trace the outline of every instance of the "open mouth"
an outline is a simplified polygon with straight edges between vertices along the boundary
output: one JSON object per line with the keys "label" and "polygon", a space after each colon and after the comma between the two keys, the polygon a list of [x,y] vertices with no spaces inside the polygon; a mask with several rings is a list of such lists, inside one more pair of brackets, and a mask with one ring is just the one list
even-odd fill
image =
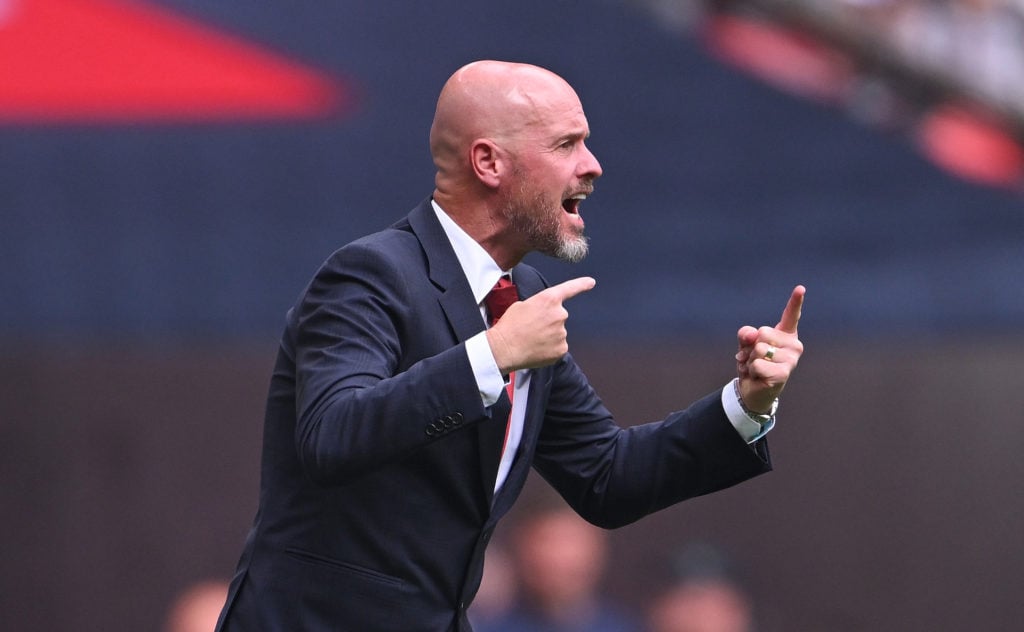
{"label": "open mouth", "polygon": [[579,215],[579,207],[581,202],[587,198],[587,194],[583,193],[579,193],[563,200],[562,205],[563,209],[568,213],[574,215]]}

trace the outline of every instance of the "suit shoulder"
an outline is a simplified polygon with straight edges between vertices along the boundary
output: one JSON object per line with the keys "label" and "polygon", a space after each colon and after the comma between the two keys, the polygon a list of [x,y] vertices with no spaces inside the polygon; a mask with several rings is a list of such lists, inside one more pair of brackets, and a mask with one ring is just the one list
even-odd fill
{"label": "suit shoulder", "polygon": [[408,265],[410,258],[423,259],[422,245],[412,232],[400,224],[382,230],[359,238],[335,250],[322,264],[321,269],[328,268],[347,267],[360,264],[369,260],[384,263],[390,262],[395,266]]}
{"label": "suit shoulder", "polygon": [[318,266],[297,299],[297,304],[305,303],[313,296],[332,295],[346,287],[371,289],[375,292],[399,292],[418,267],[417,262],[425,259],[421,247],[414,234],[396,225],[357,239],[335,250]]}

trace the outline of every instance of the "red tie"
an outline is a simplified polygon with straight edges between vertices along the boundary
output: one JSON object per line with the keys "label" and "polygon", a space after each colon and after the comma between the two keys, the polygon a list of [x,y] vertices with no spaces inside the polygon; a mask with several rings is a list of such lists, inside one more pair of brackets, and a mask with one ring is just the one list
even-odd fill
{"label": "red tie", "polygon": [[[508,307],[519,300],[515,284],[506,276],[502,276],[485,298],[484,303],[488,313],[490,325],[494,325],[506,311]],[[505,388],[511,403],[513,398],[515,377],[515,372],[509,374],[509,382]],[[507,444],[510,423],[506,422],[505,440]],[[512,417],[510,410],[509,422]],[[502,453],[506,445],[503,444]]]}
{"label": "red tie", "polygon": [[508,307],[519,300],[517,290],[515,284],[506,276],[502,276],[498,281],[494,287],[485,298],[484,302],[489,315],[489,321],[492,326],[497,322],[506,311]]}

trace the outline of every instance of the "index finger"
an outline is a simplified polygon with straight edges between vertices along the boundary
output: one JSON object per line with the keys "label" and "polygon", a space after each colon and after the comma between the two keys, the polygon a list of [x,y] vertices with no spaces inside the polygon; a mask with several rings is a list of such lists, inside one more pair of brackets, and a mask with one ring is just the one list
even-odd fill
{"label": "index finger", "polygon": [[559,302],[563,302],[593,288],[596,284],[596,280],[590,277],[578,277],[547,288],[542,293],[554,296]]}
{"label": "index finger", "polygon": [[784,332],[793,334],[797,333],[798,324],[801,316],[802,306],[806,290],[804,286],[800,285],[795,287],[783,312],[780,320],[776,328]]}

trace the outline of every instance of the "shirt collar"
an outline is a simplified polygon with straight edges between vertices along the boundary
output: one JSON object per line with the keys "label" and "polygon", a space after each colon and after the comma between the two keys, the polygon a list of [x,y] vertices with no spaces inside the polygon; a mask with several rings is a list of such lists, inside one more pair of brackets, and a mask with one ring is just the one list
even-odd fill
{"label": "shirt collar", "polygon": [[432,198],[431,205],[454,250],[460,265],[469,284],[475,300],[479,305],[504,273],[487,252],[454,221],[443,210]]}

